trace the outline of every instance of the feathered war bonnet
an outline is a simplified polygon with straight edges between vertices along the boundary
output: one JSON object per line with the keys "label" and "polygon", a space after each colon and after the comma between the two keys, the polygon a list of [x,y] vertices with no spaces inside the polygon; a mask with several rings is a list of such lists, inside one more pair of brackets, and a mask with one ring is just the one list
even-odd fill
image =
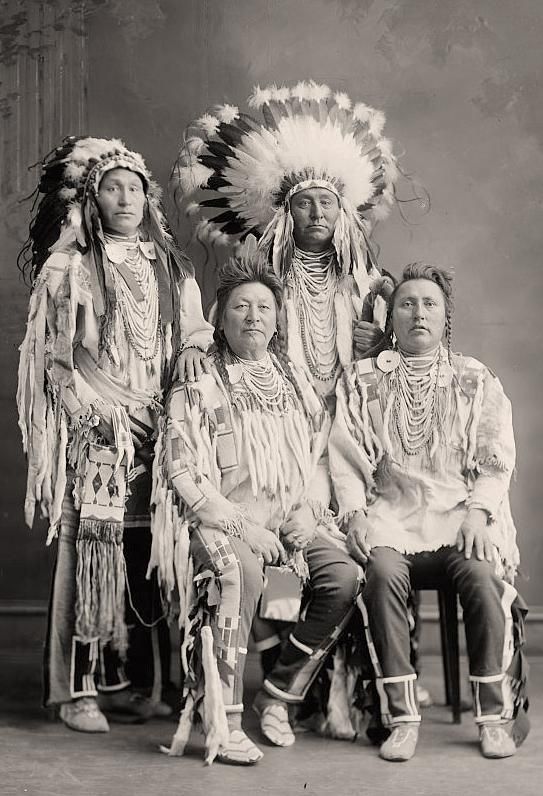
{"label": "feathered war bonnet", "polygon": [[259,247],[266,251],[278,276],[283,276],[289,266],[294,243],[290,199],[298,191],[312,187],[325,187],[339,198],[340,212],[333,240],[342,274],[348,274],[362,265],[369,267],[369,236],[375,221],[386,217],[394,199],[394,186],[398,171],[389,141],[381,136],[385,115],[361,103],[353,105],[344,92],[333,93],[328,86],[303,81],[294,87],[257,87],[248,101],[249,107],[261,112],[261,121],[231,105],[220,106],[189,125],[170,177],[170,188],[177,206],[187,214],[198,218],[197,237],[204,242],[234,246],[250,232],[260,238]]}
{"label": "feathered war bonnet", "polygon": [[172,278],[193,274],[191,265],[176,248],[170,235],[160,201],[161,192],[140,154],[128,150],[121,140],[70,136],[44,159],[37,191],[37,209],[30,223],[29,238],[21,254],[23,266],[30,265],[33,284],[47,258],[54,251],[68,251],[75,246],[87,255],[94,309],[101,322],[101,348],[107,350],[108,335],[115,303],[115,292],[107,262],[101,219],[96,197],[101,180],[106,173],[115,168],[124,168],[136,173],[141,177],[147,199],[142,224],[142,235],[155,244],[162,325],[171,323],[176,314],[176,296],[171,284]]}

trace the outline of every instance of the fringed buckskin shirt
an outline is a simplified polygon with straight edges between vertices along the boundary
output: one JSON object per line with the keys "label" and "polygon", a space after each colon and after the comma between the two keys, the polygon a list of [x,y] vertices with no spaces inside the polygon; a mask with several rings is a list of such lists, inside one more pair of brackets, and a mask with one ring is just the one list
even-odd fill
{"label": "fringed buckskin shirt", "polygon": [[[175,384],[171,391],[156,448],[153,503],[156,509],[152,518],[153,540],[150,568],[158,566],[161,579],[171,590],[175,584],[175,565],[178,574],[186,571],[190,528],[193,524],[219,529],[236,536],[243,537],[243,524],[246,519],[277,533],[296,504],[319,497],[319,462],[325,446],[329,430],[329,416],[304,373],[296,372],[299,396],[293,387],[288,409],[264,411],[242,393],[237,396],[239,384],[232,384],[230,393],[212,358],[211,371],[194,384]],[[317,523],[320,518],[319,500],[315,500],[314,514]],[[226,368],[232,378],[232,366]]]}
{"label": "fringed buckskin shirt", "polygon": [[394,408],[395,394],[391,388],[390,374],[381,372],[375,360],[360,360],[347,369],[338,383],[336,414],[329,441],[330,468],[341,517],[346,519],[359,509],[366,513],[369,526],[368,542],[371,547],[387,546],[405,554],[433,551],[456,543],[457,534],[470,508],[481,508],[488,514],[490,535],[497,551],[497,566],[501,575],[513,576],[519,561],[515,529],[510,511],[508,492],[515,461],[515,447],[510,403],[499,381],[490,370],[474,358],[453,354],[451,364],[444,364],[444,383],[437,387],[447,407],[437,449],[430,455],[428,445],[410,456],[404,451],[397,429]]}
{"label": "fringed buckskin shirt", "polygon": [[[138,357],[129,342],[118,304],[114,316],[108,352],[99,350],[100,320],[95,311],[86,254],[81,254],[74,245],[53,251],[45,263],[32,292],[26,334],[20,350],[18,401],[19,423],[28,457],[28,473],[25,512],[27,524],[32,525],[35,503],[40,503],[43,515],[50,520],[50,539],[58,529],[66,483],[66,460],[75,471],[81,468],[86,446],[95,435],[94,425],[105,406],[118,406],[137,416],[145,426],[154,427],[162,395],[165,367],[175,353],[172,347],[172,326],[176,329],[175,337],[206,350],[212,338],[212,327],[203,318],[199,289],[194,277],[181,278],[172,288],[176,293],[174,304],[179,310],[174,322],[162,327],[155,356],[146,361]],[[125,258],[118,244],[105,245],[111,269]],[[154,243],[140,241],[139,246],[148,263],[155,262]]]}

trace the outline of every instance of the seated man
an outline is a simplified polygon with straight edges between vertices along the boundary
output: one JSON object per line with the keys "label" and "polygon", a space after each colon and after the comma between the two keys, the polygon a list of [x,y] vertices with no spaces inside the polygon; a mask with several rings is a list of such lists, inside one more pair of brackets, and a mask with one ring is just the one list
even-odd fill
{"label": "seated man", "polygon": [[307,496],[328,437],[329,415],[306,376],[289,361],[280,362],[273,352],[282,303],[282,282],[252,253],[231,259],[221,268],[218,285],[215,348],[208,362],[209,371],[195,383],[174,385],[167,401],[163,429],[156,446],[152,566],[157,565],[166,590],[173,590],[176,572],[181,605],[183,636],[184,707],[171,752],[182,755],[193,718],[201,720],[206,732],[207,763],[217,757],[221,762],[251,765],[261,760],[262,753],[242,730],[243,680],[249,633],[262,590],[265,564],[286,567],[308,580],[309,600],[256,704],[262,732],[274,745],[287,746],[294,743],[286,705],[300,703],[355,609],[362,573],[349,554],[322,538]]}
{"label": "seated man", "polygon": [[[435,577],[451,578],[458,592],[463,609],[475,719],[479,727],[482,755],[492,758],[511,757],[526,734],[521,646],[524,606],[512,583],[519,558],[509,506],[508,493],[515,456],[510,404],[496,376],[476,359],[450,353],[452,299],[451,276],[439,269],[419,262],[408,266],[391,297],[385,334],[389,343],[396,337],[396,346],[383,350],[375,360],[360,360],[346,371],[337,388],[337,409],[329,443],[330,465],[340,511],[348,530],[347,545],[354,558],[367,567],[363,599],[368,612],[369,644],[383,724],[392,731],[379,750],[383,759],[404,762],[415,753],[420,720],[415,687],[417,676],[410,662],[407,602],[410,590]],[[441,343],[445,334],[447,349]]]}

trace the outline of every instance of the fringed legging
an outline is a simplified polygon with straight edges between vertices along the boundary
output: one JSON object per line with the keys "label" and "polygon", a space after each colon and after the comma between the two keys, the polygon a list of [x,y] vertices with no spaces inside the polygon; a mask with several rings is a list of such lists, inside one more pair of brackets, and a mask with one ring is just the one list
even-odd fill
{"label": "fringed legging", "polygon": [[[170,648],[169,631],[165,620],[160,619],[162,612],[157,581],[146,579],[151,541],[148,512],[150,491],[150,477],[145,471],[132,482],[125,515],[123,546],[130,594],[127,598],[126,619],[129,631],[129,644],[126,662],[122,661],[110,644],[102,644],[97,641],[87,644],[82,643],[75,634],[76,567],[77,561],[76,541],[79,523],[79,514],[75,509],[72,495],[71,478],[64,498],[61,524],[50,598],[47,633],[44,654],[44,705],[49,706],[64,703],[76,698],[96,695],[97,690],[118,690],[130,685],[143,689],[152,687],[156,657],[153,653],[153,644],[158,642],[160,654],[162,683],[169,681]],[[139,615],[146,624],[154,624],[153,630],[141,624],[130,603],[134,605]]]}

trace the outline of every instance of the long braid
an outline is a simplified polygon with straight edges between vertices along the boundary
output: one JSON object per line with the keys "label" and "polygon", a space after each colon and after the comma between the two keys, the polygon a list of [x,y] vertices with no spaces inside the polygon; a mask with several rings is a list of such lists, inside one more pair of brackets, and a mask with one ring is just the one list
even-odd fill
{"label": "long braid", "polygon": [[447,303],[446,309],[445,330],[445,334],[447,346],[447,351],[449,364],[452,364],[452,307]]}

